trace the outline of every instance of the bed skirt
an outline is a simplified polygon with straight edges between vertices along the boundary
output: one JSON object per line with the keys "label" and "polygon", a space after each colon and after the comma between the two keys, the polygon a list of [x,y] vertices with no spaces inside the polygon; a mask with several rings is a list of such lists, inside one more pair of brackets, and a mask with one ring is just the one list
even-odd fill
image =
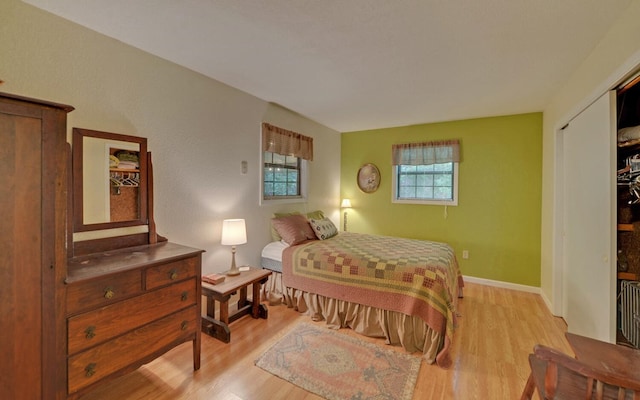
{"label": "bed skirt", "polygon": [[431,364],[436,361],[436,357],[445,344],[444,336],[432,329],[420,318],[393,311],[384,310],[377,308],[335,299],[283,286],[281,273],[274,272],[263,287],[263,299],[268,301],[270,305],[283,304],[299,312],[309,316],[315,321],[326,321],[326,325],[331,329],[349,328],[364,336],[384,338],[387,344],[400,345],[408,352],[422,352],[424,360]]}

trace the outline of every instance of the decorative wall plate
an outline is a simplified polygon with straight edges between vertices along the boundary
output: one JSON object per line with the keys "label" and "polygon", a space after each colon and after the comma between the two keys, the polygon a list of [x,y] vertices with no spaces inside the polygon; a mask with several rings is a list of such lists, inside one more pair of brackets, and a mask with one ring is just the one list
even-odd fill
{"label": "decorative wall plate", "polygon": [[378,168],[374,164],[368,163],[360,168],[358,172],[357,179],[358,186],[362,191],[366,193],[370,193],[374,192],[378,189],[380,182],[380,173]]}

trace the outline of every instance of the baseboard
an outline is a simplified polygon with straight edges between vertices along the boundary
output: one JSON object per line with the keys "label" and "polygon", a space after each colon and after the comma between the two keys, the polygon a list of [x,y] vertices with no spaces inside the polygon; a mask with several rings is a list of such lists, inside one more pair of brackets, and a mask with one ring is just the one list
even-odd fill
{"label": "baseboard", "polygon": [[[521,291],[525,292],[534,293],[539,295],[543,294],[540,288],[526,285],[512,283],[481,278],[469,276],[463,276],[464,282],[474,283],[483,285],[503,288]],[[545,297],[542,298],[546,301]]]}
{"label": "baseboard", "polygon": [[561,317],[560,315],[556,315],[553,311],[553,307],[551,302],[542,290],[540,290],[540,295],[545,304],[552,315],[556,317]]}

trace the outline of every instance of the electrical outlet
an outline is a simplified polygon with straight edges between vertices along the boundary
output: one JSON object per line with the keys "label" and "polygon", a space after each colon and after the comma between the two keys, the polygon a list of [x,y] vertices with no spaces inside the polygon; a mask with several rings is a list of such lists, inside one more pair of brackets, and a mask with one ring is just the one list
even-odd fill
{"label": "electrical outlet", "polygon": [[464,259],[468,259],[469,257],[469,251],[467,250],[463,250],[462,253],[462,258]]}

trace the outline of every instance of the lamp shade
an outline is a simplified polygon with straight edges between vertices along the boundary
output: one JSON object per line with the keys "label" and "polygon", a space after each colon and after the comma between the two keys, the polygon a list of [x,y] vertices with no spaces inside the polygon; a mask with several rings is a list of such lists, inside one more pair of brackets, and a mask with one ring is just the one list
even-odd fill
{"label": "lamp shade", "polygon": [[344,199],[343,199],[341,204],[341,208],[351,208],[352,206],[350,200],[351,199],[346,198]]}
{"label": "lamp shade", "polygon": [[221,239],[221,245],[231,245],[233,246],[247,243],[245,220],[243,219],[228,219],[223,221]]}

